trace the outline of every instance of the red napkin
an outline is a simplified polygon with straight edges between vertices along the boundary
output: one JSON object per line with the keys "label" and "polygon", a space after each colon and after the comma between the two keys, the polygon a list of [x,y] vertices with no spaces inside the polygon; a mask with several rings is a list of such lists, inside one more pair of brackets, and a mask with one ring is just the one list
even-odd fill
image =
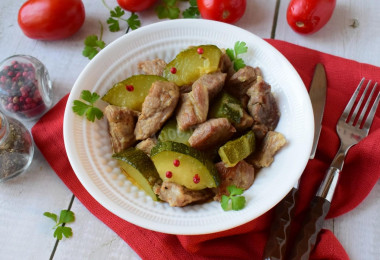
{"label": "red napkin", "polygon": [[[63,115],[67,99],[67,95],[53,108],[33,127],[32,132],[36,144],[59,177],[83,204],[97,217],[112,229],[125,241],[144,259],[261,259],[266,241],[273,214],[272,210],[252,221],[234,229],[212,234],[191,236],[179,236],[160,233],[138,227],[116,216],[107,210],[91,197],[78,180],[70,165],[65,152],[62,129]],[[310,85],[315,65],[319,62],[323,63],[326,69],[328,85],[325,113],[319,144],[315,159],[309,162],[301,179],[300,192],[300,200],[295,217],[300,218],[322,179],[339,146],[339,140],[335,130],[336,123],[347,102],[362,77],[380,82],[380,68],[337,57],[277,40],[267,40],[289,60],[299,73],[306,86]],[[346,158],[344,167],[331,207],[329,218],[335,217],[354,209],[368,194],[379,179],[380,173],[380,119],[378,112],[372,126],[369,136],[351,149]],[[332,233],[327,230],[322,231],[310,259],[349,259],[344,249]]]}

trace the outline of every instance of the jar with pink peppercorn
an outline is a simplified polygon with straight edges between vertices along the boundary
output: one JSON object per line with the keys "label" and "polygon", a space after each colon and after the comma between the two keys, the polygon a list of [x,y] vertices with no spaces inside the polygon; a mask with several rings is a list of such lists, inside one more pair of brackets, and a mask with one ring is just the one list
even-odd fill
{"label": "jar with pink peppercorn", "polygon": [[0,110],[7,114],[20,120],[26,120],[30,121],[38,118],[48,110],[52,103],[52,86],[47,69],[45,67],[39,60],[31,56],[25,55],[14,55],[0,62]]}

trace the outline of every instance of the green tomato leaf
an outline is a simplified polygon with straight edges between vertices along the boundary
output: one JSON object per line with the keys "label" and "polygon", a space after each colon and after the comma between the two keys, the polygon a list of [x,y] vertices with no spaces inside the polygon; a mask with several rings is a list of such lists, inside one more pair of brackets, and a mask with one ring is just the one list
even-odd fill
{"label": "green tomato leaf", "polygon": [[75,219],[75,217],[73,212],[68,210],[62,210],[60,213],[59,224],[68,223],[73,222]]}
{"label": "green tomato leaf", "polygon": [[51,219],[56,223],[58,222],[58,216],[56,214],[48,212],[44,212],[43,215]]}

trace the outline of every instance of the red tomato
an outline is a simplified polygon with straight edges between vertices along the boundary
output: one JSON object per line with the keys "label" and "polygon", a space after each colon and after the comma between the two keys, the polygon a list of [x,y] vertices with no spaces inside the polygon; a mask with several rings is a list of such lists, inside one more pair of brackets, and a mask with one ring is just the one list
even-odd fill
{"label": "red tomato", "polygon": [[292,0],[289,4],[287,11],[287,19],[288,23],[293,30],[299,33],[306,34],[314,33],[321,29],[330,19],[334,10],[336,4],[336,0]]}
{"label": "red tomato", "polygon": [[42,40],[57,40],[69,37],[79,30],[85,19],[85,11],[84,6],[81,0],[29,0],[23,4],[18,13],[18,23],[24,34],[30,38]]}
{"label": "red tomato", "polygon": [[202,18],[219,21],[229,23],[236,23],[243,15],[246,9],[246,0],[197,0],[197,4]]}
{"label": "red tomato", "polygon": [[137,12],[145,10],[152,6],[158,0],[117,0],[119,6],[125,10],[132,12]]}

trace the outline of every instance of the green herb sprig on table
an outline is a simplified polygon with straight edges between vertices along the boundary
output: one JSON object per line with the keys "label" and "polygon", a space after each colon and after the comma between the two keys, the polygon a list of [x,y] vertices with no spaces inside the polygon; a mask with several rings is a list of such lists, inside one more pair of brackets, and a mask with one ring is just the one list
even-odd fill
{"label": "green herb sprig on table", "polygon": [[233,63],[235,71],[237,71],[240,69],[245,67],[246,65],[242,58],[237,57],[242,54],[247,53],[248,47],[247,47],[245,42],[239,41],[237,41],[234,46],[234,49],[229,49],[229,47],[226,51],[227,54]]}
{"label": "green herb sprig on table", "polygon": [[94,106],[94,104],[100,97],[96,92],[92,93],[91,92],[87,90],[82,90],[80,98],[83,100],[88,102],[86,103],[79,100],[74,100],[72,110],[73,108],[73,112],[81,116],[86,115],[86,117],[89,121],[94,122],[95,118],[100,119],[104,116],[102,111],[98,108]]}
{"label": "green herb sprig on table", "polygon": [[197,4],[197,0],[189,0],[190,7],[189,7],[185,10],[184,10],[182,14],[184,18],[198,18],[200,17],[200,13]]}
{"label": "green herb sprig on table", "polygon": [[84,43],[85,46],[83,52],[82,50],[82,55],[85,57],[89,58],[90,60],[95,57],[98,52],[106,46],[105,42],[102,40],[103,32],[103,26],[101,22],[100,23],[99,21],[101,30],[100,29],[100,34],[99,39],[97,35],[90,35],[85,38]]}
{"label": "green herb sprig on table", "polygon": [[221,202],[221,207],[222,207],[224,211],[235,210],[235,211],[243,209],[245,206],[246,200],[244,196],[240,196],[243,194],[244,190],[236,187],[235,185],[232,185],[227,187],[227,189],[230,195],[228,195],[230,196],[222,195]]}
{"label": "green herb sprig on table", "polygon": [[177,0],[162,0],[160,4],[157,6],[155,10],[157,15],[159,19],[169,18],[170,19],[175,19],[179,18],[180,13],[180,9],[177,6]]}
{"label": "green herb sprig on table", "polygon": [[73,222],[75,220],[75,216],[73,212],[68,210],[62,210],[60,213],[59,220],[57,215],[53,213],[48,212],[44,212],[43,215],[51,219],[56,223],[54,227],[52,228],[55,230],[53,236],[54,234],[54,237],[61,241],[64,235],[67,239],[73,235],[72,229],[70,227],[66,227],[65,224]]}

